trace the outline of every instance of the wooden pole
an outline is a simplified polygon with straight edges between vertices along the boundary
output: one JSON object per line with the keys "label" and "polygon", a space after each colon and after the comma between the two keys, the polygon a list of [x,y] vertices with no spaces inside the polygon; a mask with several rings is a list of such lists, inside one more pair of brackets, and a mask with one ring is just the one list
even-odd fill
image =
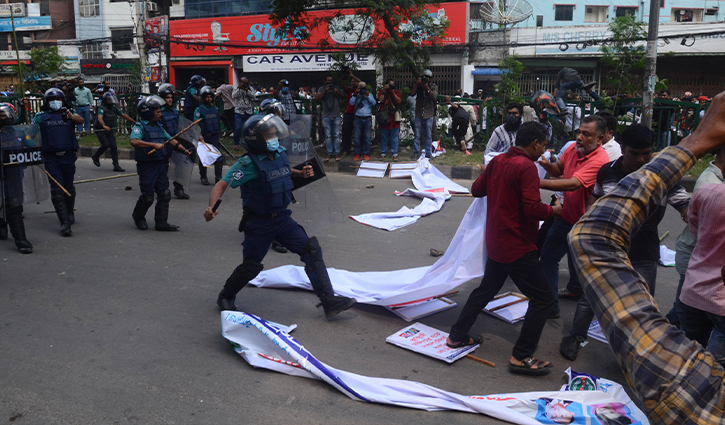
{"label": "wooden pole", "polygon": [[99,181],[120,178],[136,176],[139,174],[135,173],[129,173],[131,174],[126,174],[110,176],[98,178],[75,181],[74,184],[78,184],[83,183]]}
{"label": "wooden pole", "polygon": [[[172,140],[174,140],[179,136],[187,131],[191,128],[199,123],[204,119],[200,118],[192,123],[188,126],[179,132],[174,136],[170,139],[163,143],[164,146]],[[157,151],[157,149],[153,149],[147,153],[150,155]]]}
{"label": "wooden pole", "polygon": [[56,184],[68,197],[72,196],[56,179],[43,167],[39,165],[42,170],[46,173],[50,180]]}
{"label": "wooden pole", "polygon": [[469,354],[465,356],[465,357],[470,359],[484,364],[491,367],[495,367],[496,365],[495,363],[476,357],[470,354]]}

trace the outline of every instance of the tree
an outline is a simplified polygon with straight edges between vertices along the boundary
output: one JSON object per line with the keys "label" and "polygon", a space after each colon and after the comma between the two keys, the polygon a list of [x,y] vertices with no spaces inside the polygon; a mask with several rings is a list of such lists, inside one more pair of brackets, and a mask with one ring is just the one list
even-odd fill
{"label": "tree", "polygon": [[646,39],[647,33],[645,29],[646,23],[636,21],[634,16],[627,15],[617,18],[610,23],[609,28],[612,33],[612,38],[610,44],[601,46],[600,51],[605,54],[602,58],[602,64],[611,69],[607,74],[606,83],[614,88],[618,94],[625,92],[635,94],[642,86],[642,82],[644,77],[646,49],[642,42]]}
{"label": "tree", "polygon": [[511,55],[506,57],[503,61],[499,62],[499,68],[501,71],[501,81],[495,85],[495,88],[498,92],[498,97],[502,97],[504,105],[510,100],[520,101],[520,90],[517,81],[521,79],[524,68],[523,64],[518,59],[518,55]]}
{"label": "tree", "polygon": [[[347,40],[354,40],[354,44],[343,44],[325,39],[316,44],[323,50],[335,49],[374,54],[378,62],[384,66],[411,67],[419,71],[429,64],[431,51],[438,49],[440,41],[449,23],[428,13],[426,6],[440,6],[423,0],[359,0],[354,7],[354,15],[345,16],[340,10],[331,16],[315,17],[307,14],[307,10],[320,4],[317,0],[272,0],[273,13],[269,17],[287,39],[296,39],[301,44],[309,38],[310,30],[327,25],[336,32],[346,34]],[[327,0],[331,8],[351,8],[350,3],[344,0]]]}

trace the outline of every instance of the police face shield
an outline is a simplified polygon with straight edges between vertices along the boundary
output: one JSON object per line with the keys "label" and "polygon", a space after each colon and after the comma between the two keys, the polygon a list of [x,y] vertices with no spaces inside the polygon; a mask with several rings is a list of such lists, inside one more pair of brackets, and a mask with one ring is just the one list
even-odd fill
{"label": "police face shield", "polygon": [[265,140],[268,141],[274,139],[282,140],[289,137],[289,131],[288,127],[280,117],[272,115],[267,115],[255,126],[254,131],[262,135]]}
{"label": "police face shield", "polygon": [[104,102],[109,106],[113,106],[118,105],[118,100],[115,95],[112,95],[108,96],[104,96]]}
{"label": "police face shield", "polygon": [[40,133],[37,125],[15,125],[11,126],[5,125],[0,130],[0,147],[2,163],[2,184],[0,189],[3,193],[3,199],[7,199],[12,206],[28,203],[43,201],[50,198],[50,188],[48,180],[42,168],[43,160]]}
{"label": "police face shield", "polygon": [[312,115],[301,115],[297,114],[291,117],[291,121],[289,127],[289,135],[285,138],[280,138],[280,145],[286,149],[290,161],[293,165],[304,162],[317,156],[317,154],[311,141]]}
{"label": "police face shield", "polygon": [[[191,179],[195,161],[195,154],[190,158],[177,149],[173,149],[170,154],[168,177],[173,181],[188,187],[191,183]],[[201,131],[198,124],[190,128],[176,139],[180,143],[187,149],[191,150],[195,150],[201,135]],[[178,131],[185,129],[193,122],[187,119],[183,115],[179,117],[178,127]]]}

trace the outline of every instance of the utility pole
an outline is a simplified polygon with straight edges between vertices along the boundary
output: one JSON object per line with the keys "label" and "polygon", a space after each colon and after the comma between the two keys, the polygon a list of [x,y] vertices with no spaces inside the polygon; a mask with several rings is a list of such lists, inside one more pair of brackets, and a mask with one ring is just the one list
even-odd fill
{"label": "utility pole", "polygon": [[657,44],[660,7],[660,0],[650,0],[650,7],[647,39],[646,54],[646,65],[644,82],[643,101],[643,111],[641,123],[651,129],[652,127],[654,100],[654,92],[656,80]]}
{"label": "utility pole", "polygon": [[18,66],[18,74],[20,78],[20,81],[18,85],[18,91],[24,94],[24,78],[22,70],[22,66],[19,51],[16,32],[14,22],[14,12],[13,5],[10,3],[11,21],[12,29],[14,45],[16,53]]}

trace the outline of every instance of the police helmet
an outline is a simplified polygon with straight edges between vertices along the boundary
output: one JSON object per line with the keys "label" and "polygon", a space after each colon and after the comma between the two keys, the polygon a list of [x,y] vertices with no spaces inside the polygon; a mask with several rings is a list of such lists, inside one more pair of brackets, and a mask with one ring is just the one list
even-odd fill
{"label": "police helmet", "polygon": [[272,114],[265,115],[255,115],[249,118],[245,123],[243,129],[243,135],[244,145],[250,153],[261,154],[267,152],[266,141],[274,138],[283,139],[289,136],[289,131],[287,126],[281,118]]}
{"label": "police helmet", "polygon": [[543,90],[538,90],[530,99],[530,105],[540,117],[543,114],[554,115],[558,115],[562,113],[562,111],[559,106],[553,95],[548,92]]}
{"label": "police helmet", "polygon": [[151,120],[154,116],[154,110],[160,108],[165,105],[165,101],[160,97],[156,95],[152,95],[145,98],[140,101],[137,106],[137,110],[141,119],[146,120]]}
{"label": "police helmet", "polygon": [[212,88],[210,86],[206,86],[206,85],[200,89],[199,94],[200,98],[204,99],[204,96],[209,95],[214,96],[214,92]]}
{"label": "police helmet", "polygon": [[162,97],[164,97],[170,94],[174,95],[175,91],[175,87],[172,84],[168,83],[164,83],[159,87],[158,91],[158,95]]}
{"label": "police helmet", "polygon": [[0,125],[15,125],[17,118],[17,114],[15,108],[12,104],[8,103],[0,103]]}
{"label": "police helmet", "polygon": [[193,76],[192,76],[190,81],[193,86],[200,87],[206,85],[206,81],[205,78],[199,75],[195,75]]}
{"label": "police helmet", "polygon": [[428,78],[432,78],[433,75],[431,70],[430,69],[426,69],[422,72],[421,76],[428,77]]}
{"label": "police helmet", "polygon": [[279,116],[284,116],[286,111],[284,106],[279,100],[272,98],[268,98],[261,102],[260,107],[260,111],[264,114],[273,114]]}
{"label": "police helmet", "polygon": [[62,90],[54,87],[47,90],[44,94],[44,102],[42,106],[41,105],[41,110],[45,111],[49,110],[49,102],[52,100],[61,100],[63,103],[63,107],[67,107],[65,95]]}
{"label": "police helmet", "polygon": [[107,92],[102,95],[103,103],[109,106],[118,105],[118,100],[114,94],[115,93],[109,92]]}

